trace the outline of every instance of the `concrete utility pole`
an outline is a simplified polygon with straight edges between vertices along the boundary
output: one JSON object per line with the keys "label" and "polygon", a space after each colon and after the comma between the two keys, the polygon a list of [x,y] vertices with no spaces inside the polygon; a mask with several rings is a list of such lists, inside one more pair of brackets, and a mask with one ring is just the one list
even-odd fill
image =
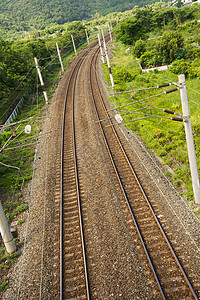
{"label": "concrete utility pole", "polygon": [[56,41],[56,45],[59,59],[61,66],[62,73],[64,73],[64,69],[61,57],[59,47],[57,42]]}
{"label": "concrete utility pole", "polygon": [[110,36],[110,40],[112,43],[112,35],[110,25],[108,23],[108,27]]}
{"label": "concrete utility pole", "polygon": [[104,65],[105,61],[103,50],[101,44],[100,35],[98,34],[99,46],[100,48],[101,58]]}
{"label": "concrete utility pole", "polygon": [[75,45],[73,35],[71,35],[73,45],[75,54],[77,56],[76,46]]}
{"label": "concrete utility pole", "polygon": [[44,84],[44,83],[41,72],[39,66],[38,62],[36,57],[35,56],[35,61],[36,67],[39,77],[40,81],[44,96],[46,103],[47,105],[48,103],[48,99]]}
{"label": "concrete utility pole", "polygon": [[111,69],[110,62],[109,58],[106,44],[104,36],[103,29],[102,30],[102,35],[104,44],[104,48],[106,56],[106,58],[108,66],[109,73],[110,77],[111,85],[114,90],[115,87],[114,82]]}
{"label": "concrete utility pole", "polygon": [[110,20],[110,25],[111,31],[113,31],[112,22]]}
{"label": "concrete utility pole", "polygon": [[87,29],[85,29],[87,41],[89,46],[89,39],[87,31]]}
{"label": "concrete utility pole", "polygon": [[5,215],[4,212],[1,202],[0,203],[0,230],[3,241],[5,245],[6,250],[9,254],[13,253],[16,249],[16,246],[12,235],[8,226],[7,220]]}
{"label": "concrete utility pole", "polygon": [[190,168],[192,180],[193,189],[195,202],[196,204],[200,204],[200,187],[198,169],[194,144],[193,137],[191,122],[189,107],[188,102],[187,89],[185,80],[185,76],[186,75],[182,74],[177,78],[179,78],[180,92],[182,105],[183,117],[185,129],[186,139],[188,152]]}

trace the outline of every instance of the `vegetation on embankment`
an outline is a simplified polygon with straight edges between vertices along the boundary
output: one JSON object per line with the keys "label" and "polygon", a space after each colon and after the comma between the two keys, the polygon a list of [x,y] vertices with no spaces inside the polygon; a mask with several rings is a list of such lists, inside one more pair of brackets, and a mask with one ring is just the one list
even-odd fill
{"label": "vegetation on embankment", "polygon": [[[184,23],[175,24],[172,29],[170,20],[161,26],[155,25],[151,28],[149,19],[142,21],[134,17],[122,21],[115,27],[114,32],[117,39],[114,43],[112,49],[112,71],[117,92],[127,91],[127,93],[112,96],[110,99],[114,101],[116,107],[123,106],[120,112],[125,122],[130,122],[125,125],[141,136],[148,148],[152,149],[158,156],[162,157],[163,162],[169,166],[173,172],[165,172],[174,182],[182,194],[185,194],[192,207],[194,206],[192,185],[189,164],[185,134],[184,126],[183,122],[176,122],[169,119],[172,115],[165,114],[162,109],[173,111],[177,114],[176,117],[182,114],[181,100],[179,91],[150,98],[161,93],[177,86],[161,88],[146,89],[166,83],[177,83],[179,74],[186,73],[186,83],[188,87],[188,93],[194,140],[196,150],[198,167],[200,164],[200,155],[199,151],[200,139],[200,102],[199,98],[200,88],[199,78],[200,54],[198,44],[200,33],[200,24],[194,19],[194,9],[190,7],[188,11],[193,12],[190,16],[184,19]],[[143,74],[136,59],[137,56],[143,62],[141,58],[148,57],[144,66],[149,67],[165,64],[172,64],[168,71],[159,72],[156,70]],[[195,6],[195,12],[197,16],[200,10],[200,6]],[[109,74],[105,67],[105,75],[109,83]],[[151,63],[150,64],[149,52],[153,52]],[[177,11],[177,13],[186,12],[185,8]],[[126,49],[131,44],[131,51],[127,53]],[[133,30],[137,31],[137,35],[133,35]],[[136,102],[148,98],[145,102]],[[196,213],[199,215],[200,211],[195,208]],[[144,9],[143,15],[149,11]],[[124,106],[136,101],[135,104]],[[156,16],[152,11],[152,18]],[[175,47],[168,47],[169,43]],[[144,89],[140,91],[134,91],[138,89]],[[142,32],[140,37],[140,27]],[[149,35],[152,39],[147,39]],[[148,28],[153,29],[150,32]]]}

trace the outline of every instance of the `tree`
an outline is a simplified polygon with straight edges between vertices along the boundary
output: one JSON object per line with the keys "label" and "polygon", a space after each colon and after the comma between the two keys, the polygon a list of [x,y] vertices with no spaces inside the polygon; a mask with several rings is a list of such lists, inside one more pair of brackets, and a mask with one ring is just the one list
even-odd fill
{"label": "tree", "polygon": [[163,60],[163,63],[169,64],[170,63],[177,58],[182,56],[184,50],[183,49],[184,40],[181,34],[176,32],[170,31],[172,32],[165,32],[160,40],[158,41],[156,45],[156,49],[159,55],[162,56]]}
{"label": "tree", "polygon": [[114,34],[117,40],[122,41],[124,44],[129,45],[134,45],[134,42],[141,38],[145,38],[144,30],[142,25],[141,22],[134,17],[130,18],[128,18],[120,22],[114,29]]}
{"label": "tree", "polygon": [[138,58],[146,51],[146,42],[142,40],[137,40],[135,44],[134,50],[133,51],[134,55]]}

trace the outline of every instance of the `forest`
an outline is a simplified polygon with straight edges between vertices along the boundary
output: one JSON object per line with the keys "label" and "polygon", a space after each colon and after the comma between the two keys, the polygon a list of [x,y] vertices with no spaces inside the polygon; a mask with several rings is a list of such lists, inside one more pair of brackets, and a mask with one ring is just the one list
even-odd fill
{"label": "forest", "polygon": [[110,1],[102,0],[103,1],[95,0],[75,0],[71,1],[57,0],[45,0],[41,1],[35,0],[5,0],[0,2],[0,35],[6,37],[12,36],[13,38],[16,34],[25,36],[27,32],[44,29],[48,26],[52,26],[56,24],[62,24],[76,20],[87,20],[97,13],[102,16],[112,12],[121,12],[133,9],[137,5],[139,7],[156,2],[152,0],[124,0],[126,1],[118,0],[108,0]]}

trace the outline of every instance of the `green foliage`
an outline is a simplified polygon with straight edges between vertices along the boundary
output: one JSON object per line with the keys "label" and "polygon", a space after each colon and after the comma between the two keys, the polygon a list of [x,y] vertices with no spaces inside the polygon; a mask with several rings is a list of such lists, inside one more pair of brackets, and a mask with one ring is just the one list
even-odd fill
{"label": "green foliage", "polygon": [[116,84],[119,83],[128,82],[132,81],[134,77],[129,71],[125,69],[121,66],[118,65],[114,67],[112,71],[113,75],[114,81]]}
{"label": "green foliage", "polygon": [[27,204],[22,204],[16,208],[16,212],[19,213],[24,211],[27,210],[27,206],[28,208]]}
{"label": "green foliage", "polygon": [[164,64],[168,64],[170,63],[177,58],[183,57],[184,50],[183,48],[184,44],[184,40],[181,34],[180,33],[171,31],[172,32],[165,32],[160,40],[157,42],[156,47],[157,52],[162,58],[162,60]]}
{"label": "green foliage", "polygon": [[[25,4],[23,0],[13,1],[15,0],[5,0],[0,3],[0,12],[1,16],[0,33],[5,36],[5,33],[10,32],[10,34],[17,33],[20,38],[22,34],[25,37],[29,35],[28,32],[32,31],[41,31],[48,27],[54,28],[54,33],[60,33],[60,28],[54,26],[59,26],[62,24],[74,21],[90,19],[92,17],[99,21],[100,17],[112,12],[129,12],[136,5],[141,6],[155,2],[152,0],[145,0],[141,1],[135,0],[130,1],[126,0],[122,2],[121,0],[108,0],[110,1],[102,0],[103,1],[95,0],[91,1],[87,0],[75,0],[66,2],[65,0],[46,0],[44,1],[26,0]],[[36,38],[40,34],[36,33]]]}
{"label": "green foliage", "polygon": [[6,276],[3,280],[3,281],[0,285],[0,291],[4,291],[5,290],[8,288],[8,279]]}
{"label": "green foliage", "polygon": [[184,74],[188,77],[195,78],[195,77],[200,78],[200,59],[196,59],[192,62],[185,61],[184,59],[180,59],[182,60],[175,61],[173,62],[171,68],[170,66],[170,71],[174,73],[175,74]]}
{"label": "green foliage", "polygon": [[130,18],[128,18],[120,22],[114,29],[114,34],[117,40],[122,42],[125,44],[129,45],[133,45],[137,40],[142,38],[143,36],[144,38],[144,31],[142,26],[140,20],[138,20],[134,17]]}
{"label": "green foliage", "polygon": [[19,225],[23,224],[25,222],[21,219],[19,219],[18,222]]}
{"label": "green foliage", "polygon": [[137,40],[135,44],[134,51],[133,49],[133,54],[138,58],[140,58],[142,54],[144,54],[146,51],[146,42],[140,39],[141,40]]}
{"label": "green foliage", "polygon": [[141,54],[140,60],[141,64],[145,67],[145,66],[150,68],[153,67],[157,66],[162,65],[162,56],[157,54],[156,50],[146,51],[142,56]]}
{"label": "green foliage", "polygon": [[185,74],[187,76],[189,74],[189,70],[191,65],[188,61],[187,63],[184,59],[180,59],[182,60],[178,60],[173,62],[171,68],[170,66],[170,71],[175,74]]}

